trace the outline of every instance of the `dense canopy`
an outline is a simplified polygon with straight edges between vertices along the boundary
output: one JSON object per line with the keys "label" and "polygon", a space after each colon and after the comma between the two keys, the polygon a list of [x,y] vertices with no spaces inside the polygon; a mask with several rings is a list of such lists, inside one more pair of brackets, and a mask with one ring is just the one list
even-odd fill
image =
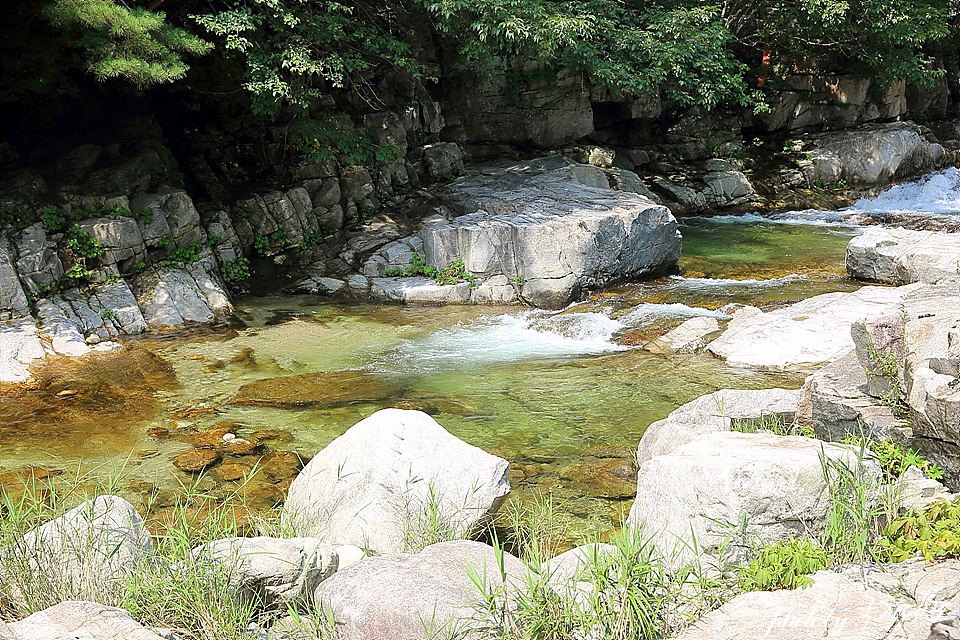
{"label": "dense canopy", "polygon": [[[305,105],[326,90],[341,87],[361,87],[378,69],[399,72],[420,83],[436,79],[440,69],[461,69],[480,73],[496,57],[533,59],[587,73],[592,80],[618,92],[639,95],[662,90],[681,105],[711,107],[720,103],[756,103],[754,92],[797,70],[829,66],[876,80],[879,87],[901,78],[922,86],[956,63],[960,37],[955,0],[726,0],[712,4],[683,0],[388,0],[383,2],[316,0],[38,0],[22,3],[17,20],[6,22],[5,67],[12,70],[0,90],[0,100],[14,99],[25,91],[48,89],[55,74],[80,66],[100,80],[122,78],[139,87],[179,81],[201,57],[251,96],[253,112],[274,115],[285,105]],[[20,32],[31,31],[53,30],[49,37],[25,39]]]}

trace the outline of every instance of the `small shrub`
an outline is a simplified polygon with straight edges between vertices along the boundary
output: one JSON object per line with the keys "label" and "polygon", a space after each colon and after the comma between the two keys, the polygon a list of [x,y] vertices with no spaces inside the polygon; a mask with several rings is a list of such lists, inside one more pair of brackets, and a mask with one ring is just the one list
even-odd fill
{"label": "small shrub", "polygon": [[437,283],[443,285],[456,284],[462,281],[469,282],[473,288],[478,276],[467,271],[463,262],[459,259],[455,261],[448,267],[441,269],[428,265],[418,254],[414,253],[411,258],[407,269],[392,268],[384,271],[384,275],[388,277],[402,277],[423,276],[434,279]]}
{"label": "small shrub", "polygon": [[90,272],[83,264],[77,263],[72,266],[63,273],[62,280],[75,284],[81,281],[89,280]]}
{"label": "small shrub", "polygon": [[926,509],[896,518],[883,530],[883,537],[878,541],[882,557],[893,562],[899,562],[913,557],[919,553],[929,562],[937,558],[960,557],[960,503],[937,502]]}
{"label": "small shrub", "polygon": [[812,582],[808,575],[827,566],[827,553],[809,540],[798,538],[764,547],[758,555],[741,573],[741,584],[746,591],[769,591],[779,589],[794,589],[809,586]]}
{"label": "small shrub", "polygon": [[911,449],[904,449],[888,438],[879,440],[861,436],[849,435],[844,438],[844,443],[868,448],[876,454],[880,462],[886,482],[896,482],[910,466],[915,466],[931,479],[941,479],[944,474],[943,470],[935,464],[928,461]]}
{"label": "small shrub", "polygon": [[248,223],[252,222],[254,211],[253,205],[246,203],[236,203],[233,208],[234,213],[240,220],[247,221]]}
{"label": "small shrub", "polygon": [[185,245],[179,246],[172,251],[160,264],[161,266],[182,268],[197,261],[203,248],[203,244],[196,242]]}
{"label": "small shrub", "polygon": [[94,238],[89,234],[81,230],[78,225],[74,225],[67,234],[67,246],[77,256],[84,259],[97,259],[101,258],[105,255],[105,251],[102,245]]}
{"label": "small shrub", "polygon": [[145,224],[151,223],[153,218],[153,210],[147,207],[141,207],[136,210],[133,217],[137,220]]}
{"label": "small shrub", "polygon": [[226,260],[221,262],[221,273],[224,280],[228,285],[236,285],[248,279],[251,275],[250,268],[250,263],[248,259],[244,257],[239,257],[234,260]]}

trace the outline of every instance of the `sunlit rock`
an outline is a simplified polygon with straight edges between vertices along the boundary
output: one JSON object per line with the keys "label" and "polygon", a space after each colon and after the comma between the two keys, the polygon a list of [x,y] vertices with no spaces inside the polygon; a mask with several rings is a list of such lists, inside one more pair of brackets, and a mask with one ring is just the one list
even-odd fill
{"label": "sunlit rock", "polygon": [[508,462],[461,441],[423,412],[385,408],[355,425],[317,454],[292,483],[283,509],[282,520],[298,535],[319,537],[328,542],[353,544],[382,553],[397,553],[415,546],[420,535],[461,538],[495,512],[510,490]]}

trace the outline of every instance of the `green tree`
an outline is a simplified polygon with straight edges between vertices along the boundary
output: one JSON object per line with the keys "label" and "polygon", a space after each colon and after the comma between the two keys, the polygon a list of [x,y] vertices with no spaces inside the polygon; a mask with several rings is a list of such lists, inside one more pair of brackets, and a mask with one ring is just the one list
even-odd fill
{"label": "green tree", "polygon": [[934,68],[930,48],[950,38],[957,30],[956,0],[798,0],[791,2],[764,0],[724,0],[721,12],[723,23],[737,43],[749,50],[768,52],[772,64],[781,64],[789,71],[804,57],[834,60],[835,69],[874,79],[884,86],[901,79],[923,86],[929,85],[940,72]]}
{"label": "green tree", "polygon": [[480,64],[494,56],[508,55],[539,59],[586,73],[594,80],[616,91],[638,95],[654,93],[661,87],[682,105],[696,105],[710,108],[721,102],[748,104],[752,99],[742,78],[747,67],[736,59],[727,45],[731,36],[720,20],[719,9],[693,2],[673,6],[632,4],[609,0],[419,0],[435,17],[438,29],[455,40],[461,52],[467,59]]}
{"label": "green tree", "polygon": [[305,108],[321,91],[317,84],[325,82],[332,88],[352,87],[363,93],[362,75],[380,64],[401,70],[414,78],[421,77],[423,69],[412,56],[412,47],[401,35],[413,16],[399,3],[370,4],[348,0],[344,2],[318,0],[232,0],[224,10],[192,16],[196,21],[219,39],[226,52],[243,57],[247,72],[243,86],[252,94],[254,113],[275,115],[285,103]]}
{"label": "green tree", "polygon": [[122,6],[110,0],[57,0],[44,8],[44,14],[53,24],[74,31],[77,37],[74,43],[85,51],[89,70],[99,80],[122,78],[141,88],[160,83],[171,82],[183,78],[188,68],[183,58],[187,54],[202,55],[213,49],[211,44],[167,23],[164,13],[150,11],[144,8]]}

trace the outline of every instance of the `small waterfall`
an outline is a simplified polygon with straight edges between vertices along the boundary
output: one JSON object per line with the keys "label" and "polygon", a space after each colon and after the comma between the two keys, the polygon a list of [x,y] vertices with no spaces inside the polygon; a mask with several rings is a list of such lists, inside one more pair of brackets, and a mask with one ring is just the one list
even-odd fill
{"label": "small waterfall", "polygon": [[960,173],[957,168],[951,168],[925,176],[919,180],[894,186],[874,198],[863,198],[848,210],[871,213],[915,213],[956,214],[960,213]]}
{"label": "small waterfall", "polygon": [[503,363],[601,354],[626,349],[612,341],[613,336],[623,325],[602,312],[573,312],[553,313],[533,311],[485,317],[440,330],[422,338],[407,340],[396,347],[376,357],[371,367],[382,371],[412,373],[433,372],[481,367]]}

